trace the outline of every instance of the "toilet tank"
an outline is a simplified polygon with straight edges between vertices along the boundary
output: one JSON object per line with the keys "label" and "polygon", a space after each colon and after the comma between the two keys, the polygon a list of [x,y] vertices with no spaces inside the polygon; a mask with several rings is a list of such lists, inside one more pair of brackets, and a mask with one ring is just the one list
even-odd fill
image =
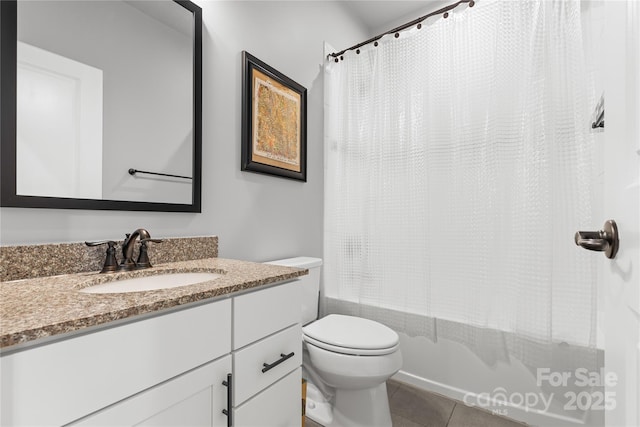
{"label": "toilet tank", "polygon": [[292,267],[307,269],[309,270],[309,274],[299,278],[302,289],[302,314],[301,323],[304,325],[318,319],[318,307],[320,286],[320,272],[322,264],[322,259],[309,257],[296,257],[266,262],[266,264],[271,264]]}

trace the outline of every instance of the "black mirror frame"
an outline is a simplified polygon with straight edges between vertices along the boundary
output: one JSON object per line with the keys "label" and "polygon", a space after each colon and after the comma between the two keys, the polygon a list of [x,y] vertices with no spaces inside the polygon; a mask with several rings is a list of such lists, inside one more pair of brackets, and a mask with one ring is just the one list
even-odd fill
{"label": "black mirror frame", "polygon": [[5,207],[70,209],[103,210],[144,211],[201,213],[202,163],[202,8],[187,0],[172,0],[193,13],[194,18],[194,111],[193,133],[194,137],[192,204],[185,204],[108,200],[63,198],[55,197],[25,196],[16,194],[16,84],[17,28],[17,0],[0,0],[0,158],[0,206]]}

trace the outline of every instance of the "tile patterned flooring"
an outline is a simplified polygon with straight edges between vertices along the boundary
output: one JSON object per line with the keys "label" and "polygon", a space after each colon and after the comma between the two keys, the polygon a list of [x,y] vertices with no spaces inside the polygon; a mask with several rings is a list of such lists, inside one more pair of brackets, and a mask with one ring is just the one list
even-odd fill
{"label": "tile patterned flooring", "polygon": [[[489,412],[468,406],[463,403],[440,395],[422,390],[405,383],[389,380],[387,384],[393,427],[521,427],[526,425],[500,416],[494,415]],[[307,418],[305,427],[321,427],[320,425]]]}

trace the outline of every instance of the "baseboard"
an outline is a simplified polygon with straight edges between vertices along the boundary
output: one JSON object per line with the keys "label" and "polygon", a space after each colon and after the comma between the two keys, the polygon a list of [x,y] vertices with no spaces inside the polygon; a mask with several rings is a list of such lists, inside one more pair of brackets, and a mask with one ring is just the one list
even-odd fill
{"label": "baseboard", "polygon": [[[516,406],[508,402],[500,402],[502,408],[506,408],[506,414],[502,413],[500,415],[517,421],[526,423],[532,426],[547,427],[564,427],[589,426],[584,421],[552,413],[529,409],[521,406]],[[434,381],[429,380],[404,371],[400,371],[391,378],[401,382],[407,383],[430,392],[436,393],[458,401],[462,404],[465,396],[477,397],[477,394],[471,392]]]}

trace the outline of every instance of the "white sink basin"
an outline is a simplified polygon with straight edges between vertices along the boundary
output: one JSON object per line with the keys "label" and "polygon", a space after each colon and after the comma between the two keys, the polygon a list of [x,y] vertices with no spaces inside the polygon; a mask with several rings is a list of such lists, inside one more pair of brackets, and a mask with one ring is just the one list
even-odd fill
{"label": "white sink basin", "polygon": [[91,286],[80,290],[80,292],[87,293],[119,293],[144,291],[166,289],[194,284],[214,280],[222,276],[222,274],[206,272],[191,272],[187,273],[177,273],[163,274],[120,280]]}

